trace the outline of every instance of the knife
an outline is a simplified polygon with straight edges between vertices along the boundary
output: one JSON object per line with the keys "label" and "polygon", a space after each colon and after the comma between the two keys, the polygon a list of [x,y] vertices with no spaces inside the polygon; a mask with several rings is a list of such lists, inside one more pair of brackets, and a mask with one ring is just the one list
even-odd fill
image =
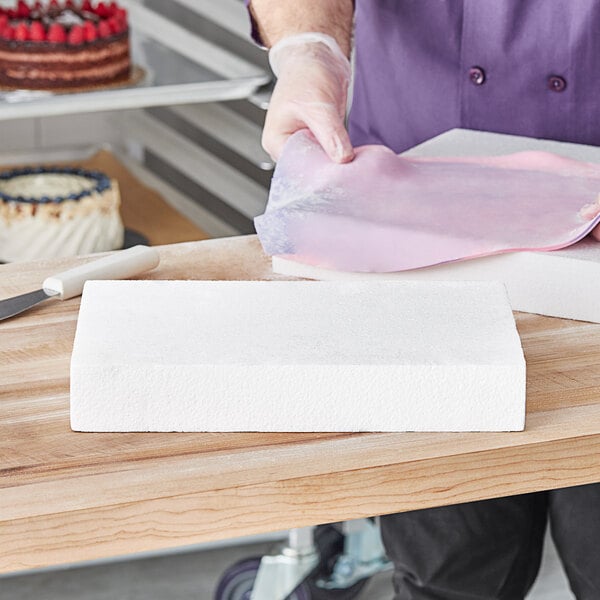
{"label": "knife", "polygon": [[125,279],[156,267],[159,263],[159,254],[156,249],[141,245],[137,245],[129,249],[116,252],[110,255],[84,264],[45,279],[42,284],[42,289],[27,293],[0,301],[0,320],[12,317],[30,308],[39,303],[52,298],[64,300],[80,295],[87,280]]}

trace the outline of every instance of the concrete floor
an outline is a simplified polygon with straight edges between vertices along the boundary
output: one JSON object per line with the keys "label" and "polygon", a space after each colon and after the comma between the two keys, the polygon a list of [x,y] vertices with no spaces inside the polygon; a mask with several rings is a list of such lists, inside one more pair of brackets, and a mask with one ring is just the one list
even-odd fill
{"label": "concrete floor", "polygon": [[[174,554],[162,556],[34,573],[25,575],[0,577],[0,600],[212,600],[216,582],[225,569],[239,559],[261,555],[273,549],[273,543],[256,544]],[[552,544],[547,542],[541,574],[527,600],[573,600]],[[360,597],[361,600],[391,600],[393,596],[389,574],[383,574],[371,580]]]}

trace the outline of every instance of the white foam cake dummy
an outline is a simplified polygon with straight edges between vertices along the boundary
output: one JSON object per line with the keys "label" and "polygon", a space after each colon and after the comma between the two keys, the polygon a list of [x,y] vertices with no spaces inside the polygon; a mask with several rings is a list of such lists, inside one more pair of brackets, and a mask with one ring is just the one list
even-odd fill
{"label": "white foam cake dummy", "polygon": [[522,430],[525,422],[525,361],[504,286],[498,283],[328,282],[92,281],[85,284],[71,363],[71,426],[76,431],[497,431]]}
{"label": "white foam cake dummy", "polygon": [[[355,273],[325,269],[282,257],[273,256],[273,271],[280,274],[313,279],[330,280],[403,280],[436,281],[452,280],[461,281],[502,281],[506,285],[510,301],[514,310],[552,316],[600,323],[600,304],[596,299],[600,297],[600,243],[589,237],[570,247],[550,252],[515,252],[393,273]],[[551,152],[558,155],[583,161],[600,163],[600,148],[576,144],[465,130],[452,130],[428,141],[406,152],[403,156],[437,156],[441,157],[482,156],[493,156],[528,150]]]}

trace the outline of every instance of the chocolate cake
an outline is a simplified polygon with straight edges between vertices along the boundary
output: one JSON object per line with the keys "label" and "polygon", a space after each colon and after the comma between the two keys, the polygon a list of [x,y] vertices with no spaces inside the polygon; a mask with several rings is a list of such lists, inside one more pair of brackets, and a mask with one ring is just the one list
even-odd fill
{"label": "chocolate cake", "polygon": [[109,85],[129,80],[131,70],[127,12],[115,2],[93,4],[88,0],[78,2],[71,0],[60,2],[53,0],[46,4],[38,2],[29,4],[23,0],[19,0],[15,8],[0,8],[0,86],[5,88],[66,91],[81,88]]}
{"label": "chocolate cake", "polygon": [[120,197],[117,183],[101,172],[69,167],[38,167],[14,169],[0,173],[0,261],[8,262],[67,256],[114,250],[122,247],[124,239],[124,227],[119,213]]}

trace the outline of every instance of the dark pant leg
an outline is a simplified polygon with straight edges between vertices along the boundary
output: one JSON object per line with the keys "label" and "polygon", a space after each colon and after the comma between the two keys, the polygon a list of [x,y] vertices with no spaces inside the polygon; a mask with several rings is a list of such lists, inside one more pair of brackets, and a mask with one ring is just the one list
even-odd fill
{"label": "dark pant leg", "polygon": [[382,535],[388,555],[395,565],[394,584],[396,593],[395,600],[522,600],[536,578],[540,563],[547,513],[547,493],[538,493],[389,515],[381,518]]}
{"label": "dark pant leg", "polygon": [[573,592],[578,600],[600,600],[600,483],[557,490],[549,492],[549,510],[552,535],[560,555]]}

